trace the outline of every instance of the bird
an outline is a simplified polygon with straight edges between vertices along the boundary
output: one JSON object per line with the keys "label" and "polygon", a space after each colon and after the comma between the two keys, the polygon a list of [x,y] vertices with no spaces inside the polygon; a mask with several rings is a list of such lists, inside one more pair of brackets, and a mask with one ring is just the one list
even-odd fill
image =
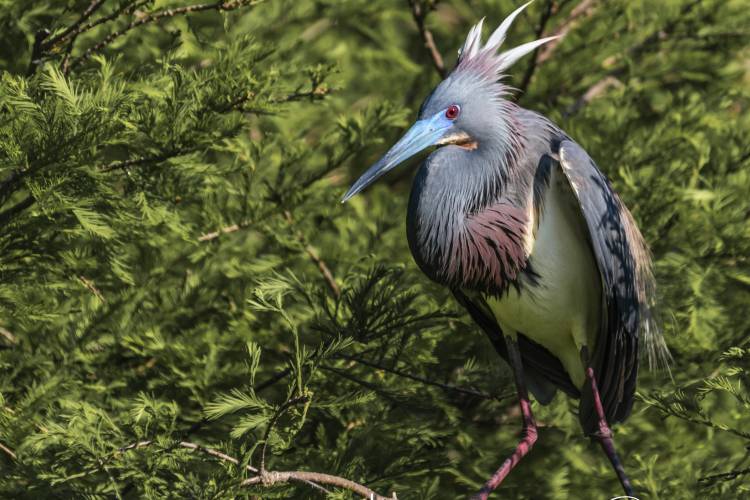
{"label": "bird", "polygon": [[648,358],[650,363],[669,363],[669,354],[655,314],[655,286],[650,252],[634,219],[606,177],[582,146],[546,117],[511,101],[512,89],[503,82],[508,68],[524,56],[558,37],[546,37],[503,51],[499,51],[515,18],[532,2],[528,2],[509,14],[483,44],[482,39],[483,19],[470,29],[453,69],[422,103],[415,124],[355,182],[341,200],[346,202],[392,169],[424,151],[430,151],[417,170],[411,190],[406,217],[407,241],[416,264],[429,279],[447,287],[489,338],[495,350],[511,367],[521,412],[522,426],[519,444],[473,498],[487,499],[535,444],[538,433],[528,393],[541,404],[548,404],[558,391],[580,400],[578,414],[583,433],[601,444],[627,496],[635,493],[615,448],[611,425],[625,421],[632,409],[640,359]]}

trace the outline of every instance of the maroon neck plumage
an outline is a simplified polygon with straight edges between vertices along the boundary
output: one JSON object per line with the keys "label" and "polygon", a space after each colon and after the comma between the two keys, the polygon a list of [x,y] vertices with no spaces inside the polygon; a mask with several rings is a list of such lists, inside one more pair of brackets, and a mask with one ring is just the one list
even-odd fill
{"label": "maroon neck plumage", "polygon": [[439,149],[423,163],[414,181],[407,216],[407,231],[410,247],[416,261],[425,274],[435,281],[453,288],[472,289],[495,295],[499,295],[516,283],[527,264],[527,257],[524,244],[528,225],[528,212],[522,200],[512,195],[509,187],[517,188],[526,181],[514,173],[513,166],[519,158],[506,158],[505,151],[482,149],[481,144],[479,150],[469,151],[452,146]]}

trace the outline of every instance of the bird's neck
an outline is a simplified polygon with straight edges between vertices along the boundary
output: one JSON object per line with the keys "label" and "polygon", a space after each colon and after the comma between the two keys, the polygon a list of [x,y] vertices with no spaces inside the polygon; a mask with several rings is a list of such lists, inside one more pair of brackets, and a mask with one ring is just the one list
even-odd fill
{"label": "bird's neck", "polygon": [[528,189],[523,187],[527,183],[514,170],[524,150],[516,148],[511,155],[501,147],[485,147],[480,143],[478,148],[470,151],[454,145],[439,149],[424,162],[418,172],[411,193],[407,221],[407,233],[411,250],[418,265],[431,279],[451,287],[479,289],[491,293],[501,293],[517,279],[527,260],[524,245],[527,229],[525,198]]}

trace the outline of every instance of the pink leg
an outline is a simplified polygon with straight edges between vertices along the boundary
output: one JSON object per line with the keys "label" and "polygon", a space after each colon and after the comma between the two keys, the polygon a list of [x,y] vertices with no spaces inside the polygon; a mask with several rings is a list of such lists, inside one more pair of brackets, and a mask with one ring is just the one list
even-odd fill
{"label": "pink leg", "polygon": [[504,461],[502,465],[484,485],[480,491],[472,498],[476,500],[486,500],[491,492],[497,488],[510,472],[531,449],[537,439],[537,429],[532,412],[524,380],[520,353],[517,342],[509,337],[505,337],[509,361],[514,373],[515,382],[522,414],[523,424],[521,435],[521,439],[512,455]]}
{"label": "pink leg", "polygon": [[586,371],[587,378],[590,382],[594,400],[595,409],[599,419],[599,431],[593,435],[600,443],[604,451],[608,457],[621,483],[626,495],[633,496],[634,492],[630,481],[626,474],[623,466],[616,452],[613,439],[612,432],[607,423],[596,380],[593,368],[588,367]]}

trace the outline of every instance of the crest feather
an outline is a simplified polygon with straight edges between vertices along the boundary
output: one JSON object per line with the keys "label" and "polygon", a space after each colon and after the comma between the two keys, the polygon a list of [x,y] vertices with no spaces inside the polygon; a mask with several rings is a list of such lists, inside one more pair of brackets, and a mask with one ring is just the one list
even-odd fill
{"label": "crest feather", "polygon": [[466,57],[471,58],[475,57],[481,47],[481,36],[484,19],[483,17],[479,22],[470,29],[465,42],[460,52],[460,57],[462,58]]}
{"label": "crest feather", "polygon": [[499,69],[501,71],[510,67],[518,60],[525,55],[533,51],[540,46],[552,40],[559,38],[559,35],[544,38],[523,44],[500,54],[499,57],[501,61]]}
{"label": "crest feather", "polygon": [[535,50],[540,46],[560,36],[553,36],[544,38],[523,44],[504,52],[497,54],[499,48],[505,40],[509,29],[516,18],[533,0],[531,0],[518,8],[505,18],[498,28],[491,34],[486,44],[482,45],[482,30],[484,18],[472,27],[459,54],[456,70],[476,69],[493,80],[499,79],[503,73],[523,56]]}
{"label": "crest feather", "polygon": [[504,19],[500,26],[495,30],[487,41],[486,46],[487,48],[494,47],[499,48],[505,40],[508,31],[514,20],[527,6],[533,2],[533,0],[531,0],[519,7]]}

